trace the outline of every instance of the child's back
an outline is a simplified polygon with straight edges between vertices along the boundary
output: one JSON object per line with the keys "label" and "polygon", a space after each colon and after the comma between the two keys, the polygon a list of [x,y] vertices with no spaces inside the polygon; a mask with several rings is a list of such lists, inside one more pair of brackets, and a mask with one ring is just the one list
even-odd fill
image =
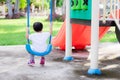
{"label": "child's back", "polygon": [[47,46],[47,39],[49,38],[50,34],[49,32],[38,32],[31,34],[29,37],[29,39],[32,41],[32,45],[31,46],[34,51],[40,52],[44,52],[46,50]]}

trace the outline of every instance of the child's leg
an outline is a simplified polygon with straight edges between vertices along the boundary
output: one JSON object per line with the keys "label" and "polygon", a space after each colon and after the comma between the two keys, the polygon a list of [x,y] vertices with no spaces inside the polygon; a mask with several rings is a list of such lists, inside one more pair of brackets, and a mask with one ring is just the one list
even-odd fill
{"label": "child's leg", "polygon": [[30,60],[34,60],[34,55],[30,54]]}
{"label": "child's leg", "polygon": [[42,56],[40,62],[41,65],[44,65],[45,63],[45,57]]}
{"label": "child's leg", "polygon": [[28,63],[29,64],[35,64],[34,57],[35,56],[30,54],[30,59]]}

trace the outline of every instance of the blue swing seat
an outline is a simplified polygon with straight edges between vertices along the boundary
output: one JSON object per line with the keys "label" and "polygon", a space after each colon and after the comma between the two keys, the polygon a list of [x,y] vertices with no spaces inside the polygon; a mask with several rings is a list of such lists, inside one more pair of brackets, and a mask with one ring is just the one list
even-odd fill
{"label": "blue swing seat", "polygon": [[51,52],[52,48],[52,45],[50,44],[49,43],[47,48],[46,51],[42,52],[33,51],[31,48],[30,44],[26,44],[26,49],[30,54],[38,56],[43,56],[47,55]]}

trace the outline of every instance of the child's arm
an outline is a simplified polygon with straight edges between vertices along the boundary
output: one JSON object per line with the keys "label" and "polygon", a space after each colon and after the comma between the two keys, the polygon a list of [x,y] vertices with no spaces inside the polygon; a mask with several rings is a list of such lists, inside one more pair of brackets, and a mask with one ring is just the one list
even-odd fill
{"label": "child's arm", "polygon": [[26,31],[26,39],[30,38],[29,37],[29,31],[28,33],[29,29],[27,26]]}

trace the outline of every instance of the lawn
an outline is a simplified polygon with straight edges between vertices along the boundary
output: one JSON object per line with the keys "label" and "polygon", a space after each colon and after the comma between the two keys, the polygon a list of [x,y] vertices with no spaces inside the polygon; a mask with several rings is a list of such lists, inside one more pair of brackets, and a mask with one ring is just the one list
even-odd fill
{"label": "lawn", "polygon": [[118,41],[114,32],[110,33],[106,33],[100,41],[101,42],[118,42]]}
{"label": "lawn", "polygon": [[[26,26],[26,18],[23,18],[19,19],[0,19],[0,45],[19,45],[26,44],[25,32]],[[30,19],[31,32],[33,32],[32,28],[32,24],[37,21],[39,21],[43,23],[44,27],[43,31],[49,31],[49,21],[46,21],[47,18],[46,17],[40,18],[34,18],[34,17]],[[59,30],[63,22],[54,21],[53,26],[53,36],[55,36]]]}
{"label": "lawn", "polygon": [[[19,19],[0,19],[0,45],[21,45],[26,44],[25,34],[26,24],[26,18],[23,18]],[[37,21],[39,21],[43,23],[44,27],[43,31],[49,31],[49,21],[46,21],[47,18],[46,17],[40,18],[36,18],[38,17],[34,18],[34,17],[30,19],[30,21],[31,25],[30,23],[31,27],[33,23]],[[116,37],[114,33],[107,33],[109,34],[105,34],[105,36],[99,41],[104,42],[117,42],[117,41]],[[55,36],[58,32],[61,27],[61,26],[63,22],[55,21],[54,20],[53,27],[53,36]],[[32,32],[33,32],[32,28],[31,31]]]}

